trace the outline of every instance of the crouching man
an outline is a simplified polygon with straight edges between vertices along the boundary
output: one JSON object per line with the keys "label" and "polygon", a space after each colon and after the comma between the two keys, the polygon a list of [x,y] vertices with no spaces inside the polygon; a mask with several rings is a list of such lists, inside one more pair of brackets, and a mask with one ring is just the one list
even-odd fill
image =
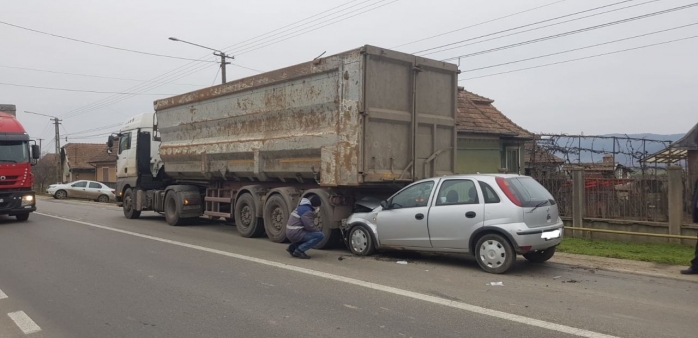
{"label": "crouching man", "polygon": [[314,225],[314,221],[315,215],[321,204],[320,197],[313,196],[309,199],[303,198],[298,206],[291,214],[288,221],[286,229],[286,234],[291,243],[286,250],[294,257],[304,259],[311,258],[305,253],[310,249],[316,245],[324,239],[324,235],[321,230]]}

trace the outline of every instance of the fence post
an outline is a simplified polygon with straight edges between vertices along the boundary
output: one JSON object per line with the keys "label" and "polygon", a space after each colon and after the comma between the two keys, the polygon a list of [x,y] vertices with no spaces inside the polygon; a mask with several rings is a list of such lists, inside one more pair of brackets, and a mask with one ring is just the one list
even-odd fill
{"label": "fence post", "polygon": [[[572,168],[573,190],[572,207],[573,227],[577,227],[581,228],[584,227],[584,215],[585,189],[584,170],[581,168]],[[585,237],[583,231],[574,230],[572,237],[578,238],[581,237]]]}
{"label": "fence post", "polygon": [[[668,209],[669,231],[670,235],[681,235],[681,228],[683,221],[683,206],[684,208],[683,191],[682,168],[677,166],[672,166],[668,168]],[[680,239],[670,239],[671,243],[681,244]]]}

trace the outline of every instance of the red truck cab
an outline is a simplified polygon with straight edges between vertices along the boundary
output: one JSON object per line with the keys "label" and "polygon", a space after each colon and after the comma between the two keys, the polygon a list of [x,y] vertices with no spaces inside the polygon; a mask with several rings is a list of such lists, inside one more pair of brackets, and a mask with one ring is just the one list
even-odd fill
{"label": "red truck cab", "polygon": [[7,215],[16,217],[20,221],[27,220],[31,212],[36,211],[36,199],[35,193],[32,189],[34,178],[30,168],[40,156],[40,150],[38,146],[30,144],[30,137],[16,117],[16,109],[14,105],[0,104],[0,216]]}

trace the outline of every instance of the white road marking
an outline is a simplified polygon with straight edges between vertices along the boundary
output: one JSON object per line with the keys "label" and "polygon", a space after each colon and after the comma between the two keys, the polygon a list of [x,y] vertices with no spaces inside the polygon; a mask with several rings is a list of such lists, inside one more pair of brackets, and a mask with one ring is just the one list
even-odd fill
{"label": "white road marking", "polygon": [[384,285],[300,267],[263,259],[200,246],[119,229],[87,222],[70,219],[58,216],[41,213],[35,213],[43,216],[93,227],[178,246],[238,259],[323,278],[348,284],[419,300],[466,311],[522,324],[587,338],[618,338],[614,336],[555,323],[486,308],[478,306],[419,293]]}
{"label": "white road marking", "polygon": [[35,333],[41,331],[41,328],[23,311],[8,313],[8,316],[11,318],[24,334],[28,334]]}
{"label": "white road marking", "polygon": [[8,297],[1,289],[0,292],[0,300],[3,299],[9,298]]}

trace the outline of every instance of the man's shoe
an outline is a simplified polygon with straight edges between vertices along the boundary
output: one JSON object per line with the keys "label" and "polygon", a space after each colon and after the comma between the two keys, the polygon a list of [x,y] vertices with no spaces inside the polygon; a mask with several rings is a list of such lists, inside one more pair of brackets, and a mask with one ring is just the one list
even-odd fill
{"label": "man's shoe", "polygon": [[301,251],[295,251],[293,255],[298,258],[303,259],[310,259],[310,256]]}
{"label": "man's shoe", "polygon": [[294,244],[290,244],[287,248],[286,250],[291,256],[295,257],[294,253],[296,250],[296,246]]}
{"label": "man's shoe", "polygon": [[698,268],[690,267],[690,268],[683,270],[680,271],[681,274],[688,275],[698,274]]}

